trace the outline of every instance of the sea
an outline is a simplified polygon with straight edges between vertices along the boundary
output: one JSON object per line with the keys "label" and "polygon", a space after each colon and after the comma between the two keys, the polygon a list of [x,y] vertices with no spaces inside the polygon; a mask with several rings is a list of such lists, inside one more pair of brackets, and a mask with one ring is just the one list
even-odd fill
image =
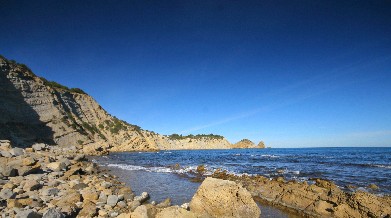
{"label": "sea", "polygon": [[[391,147],[323,147],[321,148],[283,148],[249,149],[209,150],[178,150],[151,152],[130,152],[112,153],[108,156],[96,157],[91,157],[94,162],[108,169],[121,180],[131,186],[136,195],[146,191],[151,195],[151,200],[158,202],[170,197],[174,204],[182,204],[190,201],[201,183],[192,181],[196,174],[197,166],[202,165],[206,168],[206,175],[210,175],[217,169],[225,170],[229,173],[237,175],[261,175],[271,179],[275,177],[283,177],[287,180],[307,181],[309,183],[313,183],[314,178],[329,179],[342,189],[346,191],[363,190],[379,195],[391,195]],[[260,205],[264,217],[291,217],[283,212],[266,205]],[[367,188],[371,183],[379,186],[378,191]]]}

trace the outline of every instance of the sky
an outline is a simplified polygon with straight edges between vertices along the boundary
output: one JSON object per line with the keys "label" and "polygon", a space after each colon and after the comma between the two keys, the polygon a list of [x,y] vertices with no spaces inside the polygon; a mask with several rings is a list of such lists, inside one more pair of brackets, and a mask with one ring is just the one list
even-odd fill
{"label": "sky", "polygon": [[391,1],[332,1],[295,0],[245,1],[182,1],[117,1],[61,1],[57,0],[39,1],[0,0],[0,54],[8,58],[27,65],[38,75],[70,87],[79,87],[88,93],[111,114],[130,123],[161,134],[217,134],[225,136],[232,144],[245,137],[257,143],[262,139],[267,146],[276,147],[369,146],[391,146]]}

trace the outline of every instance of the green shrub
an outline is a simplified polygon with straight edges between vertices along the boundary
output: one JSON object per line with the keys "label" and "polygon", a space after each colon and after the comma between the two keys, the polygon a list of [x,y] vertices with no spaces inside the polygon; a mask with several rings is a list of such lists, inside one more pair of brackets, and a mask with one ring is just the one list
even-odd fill
{"label": "green shrub", "polygon": [[199,139],[203,138],[212,139],[224,139],[224,137],[219,135],[209,134],[202,134],[192,135],[192,134],[185,136],[177,134],[172,134],[167,137],[172,140],[190,139]]}

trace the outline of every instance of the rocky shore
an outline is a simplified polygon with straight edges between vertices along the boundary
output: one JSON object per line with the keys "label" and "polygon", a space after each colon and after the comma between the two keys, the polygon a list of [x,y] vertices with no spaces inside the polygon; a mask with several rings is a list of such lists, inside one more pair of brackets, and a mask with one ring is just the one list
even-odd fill
{"label": "rocky shore", "polygon": [[313,184],[309,184],[306,182],[290,181],[286,181],[281,177],[271,179],[261,176],[239,176],[228,174],[224,171],[218,170],[212,174],[212,177],[221,179],[234,181],[246,188],[256,200],[294,213],[304,217],[341,217],[345,218],[352,217],[391,217],[391,196],[380,196],[366,192],[357,190],[352,192],[343,191],[332,182],[320,179],[314,179]]}
{"label": "rocky shore", "polygon": [[126,186],[109,173],[86,159],[84,155],[76,147],[50,146],[42,143],[34,145],[30,148],[22,148],[12,147],[9,140],[0,140],[0,211],[1,217],[34,218],[89,217],[118,217],[122,218],[139,217],[158,217],[162,218],[181,217],[259,217],[261,212],[248,191],[234,182],[220,179],[208,178],[204,181],[191,201],[180,206],[171,206],[171,201],[168,197],[165,201],[158,203],[147,200],[151,197],[145,192],[136,197],[131,188]]}

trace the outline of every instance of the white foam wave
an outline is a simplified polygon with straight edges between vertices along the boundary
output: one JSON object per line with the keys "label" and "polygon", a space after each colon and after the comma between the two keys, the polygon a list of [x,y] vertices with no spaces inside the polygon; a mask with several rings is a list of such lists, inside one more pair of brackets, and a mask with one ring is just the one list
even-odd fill
{"label": "white foam wave", "polygon": [[266,157],[273,158],[277,158],[281,156],[274,155],[264,154],[260,156],[262,157]]}
{"label": "white foam wave", "polygon": [[[133,165],[123,164],[109,164],[106,166],[110,167],[114,167],[130,171],[145,171],[149,172],[168,173],[174,173],[183,174],[188,173],[192,171],[196,171],[197,167],[198,166],[190,166],[179,169],[173,169],[169,167],[146,167]],[[210,173],[210,175],[213,173],[208,171],[210,170],[207,170],[207,173]]]}
{"label": "white foam wave", "polygon": [[373,165],[373,166],[381,168],[391,169],[391,165],[382,165],[377,164]]}

